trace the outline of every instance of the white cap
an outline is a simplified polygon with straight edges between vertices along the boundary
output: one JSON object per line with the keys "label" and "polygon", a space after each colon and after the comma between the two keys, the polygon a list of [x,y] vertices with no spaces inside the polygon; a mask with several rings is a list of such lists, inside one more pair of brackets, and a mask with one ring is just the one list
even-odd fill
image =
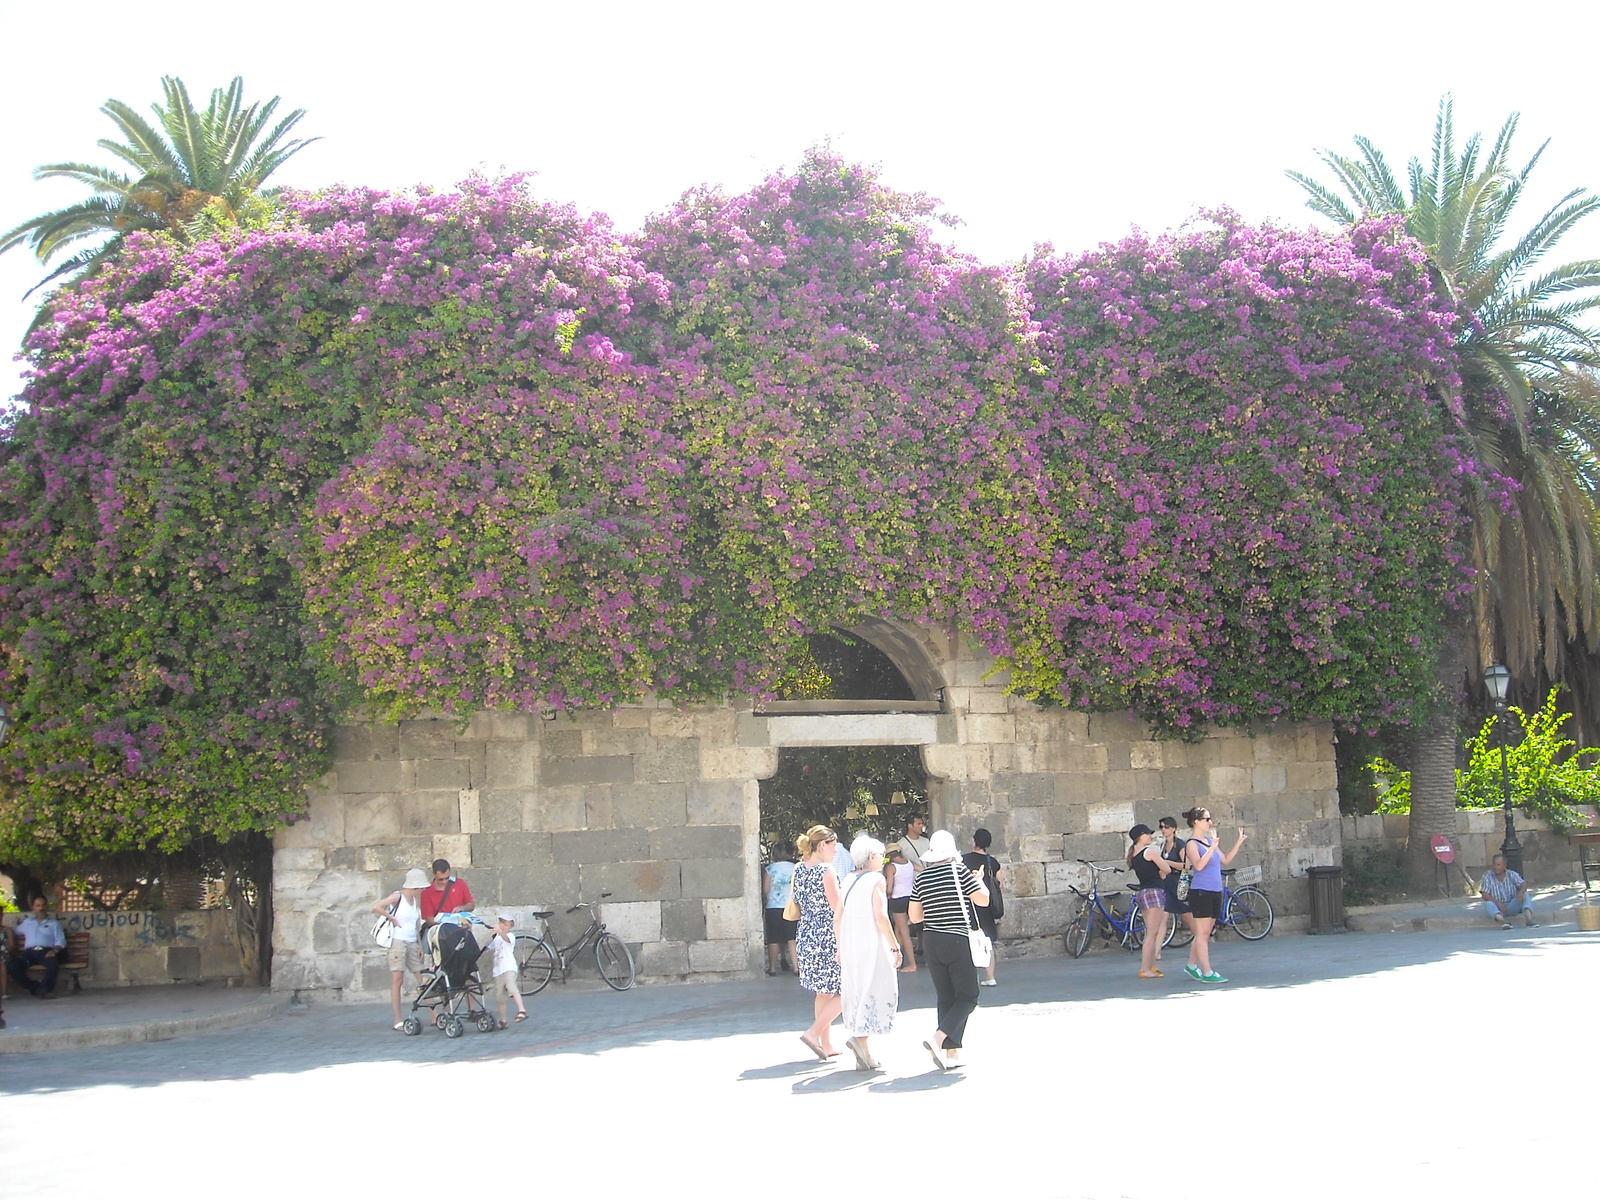
{"label": "white cap", "polygon": [[516,920],[515,914],[509,910],[501,910],[497,915],[497,920],[515,924]]}

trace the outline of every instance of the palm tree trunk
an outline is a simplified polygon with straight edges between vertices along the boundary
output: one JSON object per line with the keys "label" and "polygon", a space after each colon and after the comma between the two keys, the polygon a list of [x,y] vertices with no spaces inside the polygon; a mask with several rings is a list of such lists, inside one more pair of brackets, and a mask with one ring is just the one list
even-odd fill
{"label": "palm tree trunk", "polygon": [[1432,717],[1417,726],[1410,740],[1411,804],[1407,850],[1408,872],[1414,894],[1432,889],[1436,869],[1430,841],[1438,833],[1455,838],[1456,784],[1455,774],[1460,712],[1463,708],[1467,641],[1464,623],[1452,622],[1446,629],[1437,667],[1440,699]]}

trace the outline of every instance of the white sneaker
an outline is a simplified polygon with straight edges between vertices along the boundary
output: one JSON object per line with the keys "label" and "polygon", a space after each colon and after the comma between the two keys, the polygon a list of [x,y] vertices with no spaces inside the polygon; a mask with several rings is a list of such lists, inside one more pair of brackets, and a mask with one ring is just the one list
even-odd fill
{"label": "white sneaker", "polygon": [[993,987],[997,986],[997,980],[991,979],[980,980],[980,986],[987,987]]}

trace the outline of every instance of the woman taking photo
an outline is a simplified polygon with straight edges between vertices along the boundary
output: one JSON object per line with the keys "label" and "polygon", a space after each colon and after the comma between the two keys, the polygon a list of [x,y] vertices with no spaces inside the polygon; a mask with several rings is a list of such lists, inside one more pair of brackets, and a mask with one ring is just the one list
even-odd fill
{"label": "woman taking photo", "polygon": [[1186,973],[1203,982],[1218,984],[1228,981],[1212,969],[1209,957],[1210,936],[1216,920],[1220,917],[1223,892],[1222,867],[1230,864],[1247,837],[1240,828],[1233,849],[1225,855],[1221,854],[1214,830],[1214,820],[1207,808],[1194,808],[1183,814],[1191,832],[1184,849],[1186,866],[1193,874],[1187,900],[1192,913],[1193,938]]}
{"label": "woman taking photo", "polygon": [[979,997],[978,973],[973,961],[968,931],[976,928],[971,905],[987,905],[989,898],[980,881],[960,859],[954,838],[948,831],[936,831],[924,856],[924,869],[915,877],[910,906],[910,921],[923,924],[923,952],[936,990],[938,1028],[924,1045],[941,1071],[960,1067],[965,1024]]}
{"label": "woman taking photo", "polygon": [[1173,869],[1154,841],[1153,831],[1141,822],[1128,831],[1131,844],[1126,864],[1134,870],[1140,886],[1134,897],[1134,904],[1143,910],[1145,927],[1139,978],[1161,978],[1163,974],[1154,964],[1166,932],[1166,896],[1165,881]]}
{"label": "woman taking photo", "polygon": [[888,913],[886,883],[882,872],[884,844],[863,833],[858,835],[850,847],[854,870],[844,883],[835,928],[839,949],[842,1019],[851,1036],[846,1042],[860,1071],[881,1070],[868,1049],[868,1037],[891,1032],[898,1004],[897,968],[901,954]]}
{"label": "woman taking photo", "polygon": [[824,1060],[838,1056],[831,1043],[830,1026],[841,1009],[840,967],[834,920],[840,901],[837,877],[831,866],[838,838],[831,829],[817,824],[798,839],[797,847],[802,857],[792,876],[792,896],[800,911],[796,945],[796,961],[801,986],[815,993],[813,1024],[799,1037],[818,1058]]}

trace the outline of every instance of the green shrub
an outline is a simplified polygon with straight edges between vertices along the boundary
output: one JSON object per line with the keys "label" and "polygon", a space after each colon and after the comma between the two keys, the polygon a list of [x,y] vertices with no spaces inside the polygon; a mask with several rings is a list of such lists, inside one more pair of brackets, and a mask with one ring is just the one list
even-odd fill
{"label": "green shrub", "polygon": [[1393,902],[1405,897],[1407,882],[1407,870],[1404,846],[1352,846],[1345,855],[1343,879],[1344,901],[1347,906],[1355,906]]}

